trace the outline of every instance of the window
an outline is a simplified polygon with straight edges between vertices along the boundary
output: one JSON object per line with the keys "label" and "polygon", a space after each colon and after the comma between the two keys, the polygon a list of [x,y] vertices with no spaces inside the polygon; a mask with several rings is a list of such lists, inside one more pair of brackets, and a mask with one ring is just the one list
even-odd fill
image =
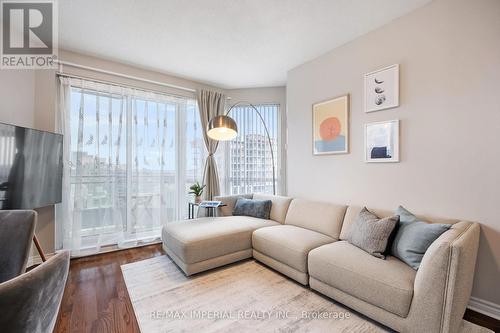
{"label": "window", "polygon": [[[227,142],[221,152],[224,156],[224,162],[225,172],[220,173],[225,175],[224,184],[225,194],[258,193],[273,193],[273,174],[271,152],[264,126],[257,112],[249,106],[242,105],[232,109],[230,115],[236,121],[238,128],[238,135],[236,139]],[[272,148],[274,153],[274,161],[276,180],[276,188],[278,192],[281,179],[278,170],[281,162],[280,117],[279,104],[263,104],[256,106],[265,121],[270,135]]]}
{"label": "window", "polygon": [[206,155],[196,101],[188,98],[182,98],[116,87],[79,80],[72,80],[65,95],[69,101],[65,126],[69,140],[64,143],[70,148],[67,155],[66,181],[70,189],[61,214],[57,214],[58,224],[63,224],[63,247],[78,251],[89,249],[98,250],[103,245],[116,244],[128,246],[140,240],[151,240],[159,237],[161,228],[166,222],[182,218],[187,215],[187,190],[192,183],[201,180]]}

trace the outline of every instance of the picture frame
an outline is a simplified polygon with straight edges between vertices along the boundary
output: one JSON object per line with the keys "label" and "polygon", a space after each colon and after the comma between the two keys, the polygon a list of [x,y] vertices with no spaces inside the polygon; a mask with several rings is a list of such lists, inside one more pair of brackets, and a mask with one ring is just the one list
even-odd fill
{"label": "picture frame", "polygon": [[350,100],[350,95],[346,94],[331,99],[313,104],[312,109],[312,143],[313,155],[349,154],[349,122]]}
{"label": "picture frame", "polygon": [[364,75],[364,98],[365,112],[367,113],[398,107],[399,105],[399,83],[400,71],[399,64],[396,64],[368,73]]}
{"label": "picture frame", "polygon": [[399,127],[400,123],[398,119],[393,120],[368,123],[365,124],[365,135],[364,144],[365,148],[364,150],[365,162],[370,163],[399,162],[399,134],[400,132]]}

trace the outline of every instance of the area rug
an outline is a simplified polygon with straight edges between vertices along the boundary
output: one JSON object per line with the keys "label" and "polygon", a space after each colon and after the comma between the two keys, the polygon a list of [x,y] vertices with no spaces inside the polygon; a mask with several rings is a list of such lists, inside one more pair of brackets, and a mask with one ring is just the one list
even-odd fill
{"label": "area rug", "polygon": [[[302,286],[253,260],[248,260],[190,277],[186,277],[167,255],[153,258],[121,266],[124,278],[137,320],[142,333],[191,332],[227,332],[231,333],[250,332],[353,332],[367,333],[391,332],[391,330],[348,308]],[[480,333],[493,332],[463,320],[462,332]]]}

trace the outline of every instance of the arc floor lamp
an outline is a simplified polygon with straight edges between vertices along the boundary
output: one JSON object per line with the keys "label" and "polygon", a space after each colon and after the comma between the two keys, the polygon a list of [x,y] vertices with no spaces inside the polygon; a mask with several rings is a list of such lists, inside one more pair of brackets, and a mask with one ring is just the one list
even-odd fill
{"label": "arc floor lamp", "polygon": [[266,124],[262,115],[259,111],[253,104],[245,102],[238,102],[229,108],[225,115],[220,115],[213,118],[209,121],[207,128],[207,134],[211,139],[219,141],[229,141],[235,138],[238,133],[238,129],[235,120],[229,117],[229,113],[236,107],[241,105],[250,106],[257,114],[262,122],[267,138],[270,149],[272,162],[273,193],[276,196],[276,189],[275,166],[274,154],[270,135]]}

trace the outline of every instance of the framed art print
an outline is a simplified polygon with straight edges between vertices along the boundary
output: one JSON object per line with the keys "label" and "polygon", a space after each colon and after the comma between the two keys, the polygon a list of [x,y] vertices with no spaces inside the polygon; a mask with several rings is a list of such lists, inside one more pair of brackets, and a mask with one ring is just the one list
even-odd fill
{"label": "framed art print", "polygon": [[399,162],[399,120],[392,120],[388,121],[376,122],[365,124],[365,162]]}
{"label": "framed art print", "polygon": [[364,78],[365,104],[365,112],[372,112],[400,106],[399,105],[399,65],[397,64],[369,73],[365,74]]}
{"label": "framed art print", "polygon": [[325,101],[317,103],[313,105],[313,155],[337,154],[348,153],[349,135],[349,94]]}

